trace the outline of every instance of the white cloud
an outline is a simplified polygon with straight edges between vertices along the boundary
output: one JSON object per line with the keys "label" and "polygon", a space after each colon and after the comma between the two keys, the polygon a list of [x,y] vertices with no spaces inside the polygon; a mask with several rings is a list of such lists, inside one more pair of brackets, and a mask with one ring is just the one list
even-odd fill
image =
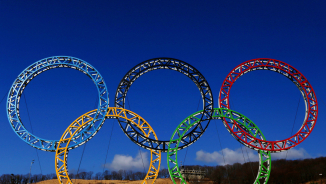
{"label": "white cloud", "polygon": [[311,156],[307,153],[305,149],[301,148],[297,149],[294,148],[290,149],[290,150],[277,153],[271,153],[271,156],[273,160],[278,159],[285,159],[285,158],[289,160],[296,159],[300,159],[311,158]]}
{"label": "white cloud", "polygon": [[[228,148],[226,148],[221,151],[215,151],[212,153],[206,152],[202,150],[196,152],[196,160],[205,162],[206,163],[215,163],[219,165],[233,164],[236,163],[244,163],[244,156],[246,161],[246,162],[253,161],[258,161],[258,154],[253,150],[243,147],[243,155],[241,148],[240,148],[236,150],[235,151]],[[225,162],[224,163],[223,155],[224,153]],[[249,159],[248,161],[248,157],[249,155]],[[223,154],[222,153],[223,150]]]}
{"label": "white cloud", "polygon": [[113,159],[111,163],[107,163],[104,167],[108,169],[117,171],[121,169],[124,170],[143,171],[145,166],[145,170],[148,170],[149,164],[148,153],[146,152],[141,152],[141,155],[139,152],[135,158],[131,157],[133,156],[126,155],[122,155],[116,154]]}
{"label": "white cloud", "polygon": [[[244,150],[240,148],[236,150],[232,150],[228,148],[223,149],[224,159],[225,157],[225,163],[223,158],[222,151],[215,151],[211,153],[201,150],[196,152],[196,160],[201,161],[207,163],[215,163],[219,165],[222,165],[238,163],[244,163],[244,156],[247,163],[248,161],[252,162],[259,161],[258,152],[254,150],[250,149],[246,147],[241,148]],[[271,156],[272,160],[283,159],[287,158],[286,159],[290,160],[295,159],[300,159],[311,158],[311,156],[302,148],[297,149],[293,148],[288,151],[285,151],[277,153],[271,153]],[[249,155],[249,160],[248,158]]]}

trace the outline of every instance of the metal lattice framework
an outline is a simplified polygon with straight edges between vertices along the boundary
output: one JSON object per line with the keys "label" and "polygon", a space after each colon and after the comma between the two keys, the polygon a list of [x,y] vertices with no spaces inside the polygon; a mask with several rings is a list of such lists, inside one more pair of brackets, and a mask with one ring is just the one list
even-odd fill
{"label": "metal lattice framework", "polygon": [[[56,151],[55,162],[58,179],[61,184],[63,179],[67,179],[67,183],[72,183],[68,175],[67,163],[69,150],[78,147],[92,138],[100,130],[106,118],[113,118],[117,119],[121,128],[128,138],[138,145],[151,151],[151,160],[149,169],[143,183],[147,184],[147,179],[153,179],[153,184],[158,176],[161,159],[161,151],[167,152],[169,173],[174,183],[176,178],[180,179],[182,183],[185,183],[180,172],[177,159],[177,151],[191,145],[200,138],[205,131],[211,119],[221,119],[231,135],[242,144],[259,152],[259,171],[254,183],[267,183],[271,170],[271,152],[279,152],[290,149],[298,145],[310,135],[316,123],[318,114],[318,103],[314,90],[306,78],[295,68],[281,61],[262,58],[250,60],[240,64],[231,71],[223,82],[219,95],[219,108],[213,108],[213,97],[210,87],[202,74],[192,66],[180,60],[169,58],[156,58],[145,61],[132,68],[121,80],[115,95],[115,107],[108,107],[109,103],[107,88],[102,77],[96,69],[88,63],[80,59],[67,56],[56,56],[43,59],[34,63],[21,72],[12,85],[7,97],[7,117],[14,132],[26,143],[35,148],[46,151]],[[40,138],[27,131],[21,120],[19,112],[19,104],[21,96],[28,83],[39,74],[48,70],[63,67],[79,70],[90,77],[95,84],[99,95],[98,108],[81,116],[72,123],[66,130],[59,141]],[[297,133],[286,139],[278,141],[267,141],[258,127],[249,119],[243,115],[230,109],[229,96],[231,88],[236,80],[242,75],[255,70],[270,70],[284,75],[295,84],[303,95],[306,110],[303,124]],[[131,111],[124,109],[127,92],[135,80],[147,72],[160,69],[167,69],[179,72],[190,78],[198,88],[201,94],[203,102],[203,109],[191,115],[179,124],[169,141],[159,140],[151,127],[142,117]]]}
{"label": "metal lattice framework", "polygon": [[[274,152],[278,152],[287,150],[296,146],[306,139],[309,135],[313,129],[317,120],[318,112],[318,105],[316,96],[314,91],[312,87],[306,78],[296,69],[288,64],[277,60],[260,58],[247,61],[239,65],[232,70],[227,76],[223,82],[219,95],[219,108],[230,108],[229,100],[229,96],[231,88],[235,81],[241,76],[251,71],[258,70],[268,70],[276,72],[281,74],[285,76],[293,82],[298,88],[302,94],[305,102],[305,108],[306,108],[304,121],[301,127],[297,133],[286,139],[277,141],[268,141],[260,139],[256,134],[252,135],[243,130],[239,124],[235,122],[232,126],[223,119],[224,124],[232,135],[238,140],[248,147],[258,150],[262,150]],[[240,130],[235,131],[235,127]]]}
{"label": "metal lattice framework", "polygon": [[[201,114],[203,113],[203,111],[199,111],[191,115],[181,122],[174,132],[170,140],[170,143],[168,148],[167,157],[168,168],[172,181],[176,184],[175,178],[180,179],[181,183],[186,184],[184,179],[181,174],[178,164],[177,156],[178,148],[178,144],[184,140],[181,139],[189,129],[199,123]],[[229,123],[235,125],[236,121],[241,127],[241,129],[246,130],[247,133],[251,135],[258,135],[261,139],[265,140],[264,136],[260,130],[250,119],[239,113],[232,110],[219,108],[214,108],[214,112],[211,119],[227,119]],[[266,152],[262,150],[259,150],[259,170],[256,178],[254,183],[256,184],[267,183],[270,175],[271,167],[271,158],[270,151]],[[234,129],[234,131],[238,131],[237,126],[232,126]],[[173,142],[177,142],[175,145],[171,144]],[[190,137],[187,138],[190,139]]]}
{"label": "metal lattice framework", "polygon": [[77,147],[94,136],[101,127],[104,121],[104,119],[108,106],[109,101],[107,89],[104,80],[100,74],[93,66],[86,62],[80,59],[72,57],[64,56],[56,56],[43,59],[34,63],[28,67],[22,72],[18,76],[11,87],[8,95],[7,102],[7,116],[12,128],[17,135],[24,141],[31,146],[41,150],[55,152],[58,140],[49,140],[38,137],[29,132],[25,127],[22,122],[19,113],[19,105],[20,99],[24,89],[31,80],[35,77],[41,73],[51,69],[57,68],[64,67],[70,68],[78,70],[82,72],[91,78],[95,84],[98,92],[99,100],[98,107],[94,119],[89,123],[90,127],[87,131],[87,133],[83,131],[79,133],[79,137],[83,137],[83,139],[76,139],[73,144],[70,145],[71,148]]}
{"label": "metal lattice framework", "polygon": [[[120,83],[117,89],[115,99],[115,106],[125,108],[125,100],[128,91],[134,81],[142,75],[150,71],[161,69],[167,69],[177,71],[185,75],[191,79],[196,85],[200,91],[203,101],[203,112],[199,122],[183,139],[182,144],[179,145],[179,149],[185,148],[199,139],[206,129],[210,121],[211,116],[213,112],[213,98],[211,90],[208,83],[202,74],[196,69],[192,66],[187,63],[180,60],[169,58],[157,58],[148,60],[141,63],[132,68],[123,78]],[[151,149],[160,150],[166,153],[169,141],[156,140],[152,138],[147,138],[136,129],[132,128],[132,132],[129,132],[125,129],[131,125],[127,122],[123,122],[119,120],[120,126],[126,135],[133,141],[142,147],[147,149]],[[188,137],[192,138],[187,141],[183,140]]]}
{"label": "metal lattice framework", "polygon": [[[67,179],[67,183],[71,184],[72,182],[69,177],[68,172],[67,164],[68,160],[68,153],[71,148],[69,144],[74,141],[72,138],[86,127],[86,129],[89,124],[94,118],[97,110],[93,110],[81,116],[72,123],[66,130],[62,136],[58,144],[56,151],[55,161],[57,177],[60,183],[62,183],[62,179]],[[151,126],[141,117],[135,113],[131,111],[121,108],[113,107],[109,107],[105,118],[115,118],[124,119],[134,125],[146,136],[153,135],[157,141],[157,137]],[[142,183],[147,184],[147,179],[153,179],[152,183],[154,183],[157,177],[160,168],[161,156],[161,151],[151,150],[151,159],[149,169],[146,176]]]}

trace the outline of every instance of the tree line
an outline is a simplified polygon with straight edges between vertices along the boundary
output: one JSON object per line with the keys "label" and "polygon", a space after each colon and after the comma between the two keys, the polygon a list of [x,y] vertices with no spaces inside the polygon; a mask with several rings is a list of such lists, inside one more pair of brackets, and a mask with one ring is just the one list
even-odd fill
{"label": "tree line", "polygon": [[[293,160],[287,160],[283,159],[277,160],[273,160],[271,165],[272,165],[270,176],[267,184],[304,184],[308,182],[318,181],[318,180],[322,179],[324,184],[326,184],[326,178],[323,179],[326,174],[326,157],[320,157],[315,159]],[[258,172],[259,166],[258,162],[243,163],[245,164],[236,163],[232,165],[220,166],[210,167],[212,166],[186,166],[186,168],[191,169],[200,169],[206,171],[206,178],[207,178],[217,184],[227,183],[236,184],[252,184],[255,180]]]}
{"label": "tree line", "polygon": [[[145,177],[147,173],[138,171],[135,172],[131,170],[126,170],[112,171],[106,170],[103,172],[99,172],[95,174],[94,173],[93,171],[84,172],[80,172],[77,174],[72,174],[74,173],[69,174],[70,179],[74,179],[95,180],[143,180]],[[41,181],[53,179],[57,179],[57,175],[54,173],[53,173],[45,175],[39,174],[30,175],[28,174],[23,175],[21,174],[4,174],[0,176],[0,184],[19,184],[36,183]],[[169,174],[167,169],[161,169],[158,175],[158,178],[168,178]]]}
{"label": "tree line", "polygon": [[[286,160],[284,159],[272,161],[272,165],[271,174],[268,183],[271,184],[302,184],[322,179],[326,173],[326,156],[313,159],[295,160]],[[231,165],[221,166],[185,166],[185,169],[192,169],[206,171],[206,181],[209,180],[216,184],[253,184],[258,172],[259,162],[249,162],[244,164],[236,163]],[[92,171],[75,174],[72,173],[68,175],[72,179],[99,180],[143,180],[147,173],[138,171],[126,170],[112,171],[106,170],[102,172],[95,173]],[[51,179],[57,179],[57,175],[53,173],[48,175],[36,174],[29,176],[29,174],[22,175],[16,174],[4,174],[0,176],[0,184],[27,184],[29,180],[33,183]],[[169,174],[167,169],[161,169],[158,175],[158,178],[169,178]],[[322,180],[326,183],[326,178]]]}

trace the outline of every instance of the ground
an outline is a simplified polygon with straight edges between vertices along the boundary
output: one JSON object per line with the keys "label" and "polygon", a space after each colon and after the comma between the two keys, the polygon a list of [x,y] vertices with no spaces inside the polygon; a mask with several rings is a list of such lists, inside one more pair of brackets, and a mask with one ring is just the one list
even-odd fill
{"label": "ground", "polygon": [[[142,180],[131,181],[127,180],[90,180],[74,179],[71,181],[75,184],[141,184],[142,182]],[[165,178],[167,179],[157,179],[155,183],[156,184],[173,184],[173,183],[170,178]],[[53,180],[48,180],[39,182],[36,184],[57,184],[59,183],[57,179],[51,179]],[[320,184],[321,182],[319,179],[318,181],[310,182],[305,183],[307,184],[316,183],[316,184]],[[147,180],[147,184],[151,184],[152,182],[152,180]],[[322,184],[326,184],[326,180],[323,180]],[[67,182],[65,181],[67,180],[63,180],[63,183]],[[180,183],[179,181],[177,184]]]}
{"label": "ground", "polygon": [[[90,180],[74,179],[71,181],[75,184],[141,184],[142,182],[142,180],[131,181],[127,180]],[[157,179],[155,182],[155,184],[173,184],[173,183],[170,178],[165,178],[167,179]],[[53,180],[48,180],[39,182],[36,184],[57,184],[59,183],[57,179],[51,179]],[[147,184],[151,184],[152,182],[152,180],[147,180]],[[67,180],[63,180],[63,183],[67,182],[65,181]]]}

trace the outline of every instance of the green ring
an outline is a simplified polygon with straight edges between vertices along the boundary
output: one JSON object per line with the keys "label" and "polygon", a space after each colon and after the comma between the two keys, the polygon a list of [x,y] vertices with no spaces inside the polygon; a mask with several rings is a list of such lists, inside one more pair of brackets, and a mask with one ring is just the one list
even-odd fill
{"label": "green ring", "polygon": [[[178,165],[177,156],[178,146],[181,140],[185,133],[200,121],[200,118],[196,118],[204,111],[201,110],[189,116],[181,122],[175,130],[171,138],[168,146],[167,159],[168,168],[171,179],[176,184],[174,177],[175,178],[179,178],[183,184],[187,184],[182,176]],[[214,108],[214,112],[211,119],[217,119],[226,118],[230,120],[230,122],[235,121],[246,131],[252,135],[259,135],[261,139],[266,140],[263,134],[260,130],[250,119],[243,115],[235,111],[229,109],[219,108]],[[262,150],[259,150],[259,172],[255,180],[254,184],[267,183],[270,175],[271,167],[271,158],[270,151],[266,152]],[[170,163],[174,164],[174,166],[170,167]],[[244,143],[237,139],[240,143],[244,144]],[[191,138],[192,137],[188,137],[190,142]],[[178,138],[174,139],[175,135]]]}

